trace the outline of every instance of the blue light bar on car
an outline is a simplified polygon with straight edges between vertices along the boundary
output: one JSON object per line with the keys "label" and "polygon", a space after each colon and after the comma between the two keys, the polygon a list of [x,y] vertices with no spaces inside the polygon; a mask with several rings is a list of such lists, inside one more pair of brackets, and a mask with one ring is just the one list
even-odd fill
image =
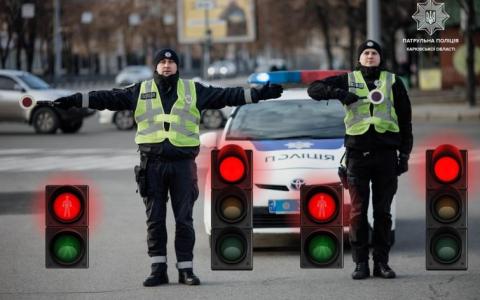
{"label": "blue light bar on car", "polygon": [[248,83],[253,84],[264,84],[268,82],[275,84],[301,84],[299,83],[307,84],[312,82],[316,80],[321,80],[330,77],[350,72],[347,70],[299,70],[297,71],[278,71],[265,73],[255,73],[251,74],[248,78]]}

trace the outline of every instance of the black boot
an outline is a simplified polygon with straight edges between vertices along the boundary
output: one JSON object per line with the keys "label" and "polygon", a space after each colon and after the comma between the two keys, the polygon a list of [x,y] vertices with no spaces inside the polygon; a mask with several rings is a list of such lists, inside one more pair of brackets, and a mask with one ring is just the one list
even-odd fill
{"label": "black boot", "polygon": [[364,279],[369,277],[370,275],[370,271],[369,267],[368,262],[358,262],[357,264],[356,262],[356,267],[353,273],[352,274],[352,278],[356,280],[359,279]]}
{"label": "black boot", "polygon": [[156,286],[163,284],[168,284],[169,282],[168,276],[167,273],[167,265],[164,263],[155,263],[151,265],[151,275],[146,278],[143,282],[143,286],[147,287]]}
{"label": "black boot", "polygon": [[179,283],[189,285],[200,285],[200,281],[198,277],[193,273],[193,269],[189,268],[185,268],[187,269],[179,269]]}
{"label": "black boot", "polygon": [[373,275],[376,277],[379,277],[389,279],[394,278],[396,277],[396,273],[389,267],[387,263],[381,262],[375,262],[374,265]]}

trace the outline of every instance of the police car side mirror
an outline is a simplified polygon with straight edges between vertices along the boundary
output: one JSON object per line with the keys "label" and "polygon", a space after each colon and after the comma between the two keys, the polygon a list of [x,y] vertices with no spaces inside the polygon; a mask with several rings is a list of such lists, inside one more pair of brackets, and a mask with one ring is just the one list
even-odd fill
{"label": "police car side mirror", "polygon": [[216,148],[217,144],[218,134],[215,132],[208,132],[200,135],[200,143],[202,147],[205,147],[210,149],[215,148]]}

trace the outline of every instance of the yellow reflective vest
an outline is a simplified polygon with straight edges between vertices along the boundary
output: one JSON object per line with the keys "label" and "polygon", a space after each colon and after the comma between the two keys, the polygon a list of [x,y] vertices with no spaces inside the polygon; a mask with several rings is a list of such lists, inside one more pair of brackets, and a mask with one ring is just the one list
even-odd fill
{"label": "yellow reflective vest", "polygon": [[[353,93],[362,98],[355,102],[349,105],[344,105],[346,112],[344,120],[347,135],[360,135],[365,133],[373,123],[376,132],[383,133],[387,131],[395,132],[399,132],[398,121],[394,106],[394,99],[392,91],[392,86],[395,82],[395,78],[394,74],[384,71],[380,72],[379,82],[377,87],[384,95],[384,100],[382,103],[374,105],[367,99],[367,97],[370,91],[360,71],[355,71],[348,74],[348,80],[349,92]],[[370,108],[371,104],[374,106],[372,114]]]}
{"label": "yellow reflective vest", "polygon": [[[177,93],[178,97],[172,108],[170,114],[166,114],[163,107],[159,91],[153,79],[142,82],[134,115],[135,120],[137,124],[137,130],[135,140],[136,144],[153,143],[160,143],[167,139],[174,145],[178,147],[191,147],[200,145],[199,136],[199,131],[200,113],[196,106],[196,93],[195,84],[193,80],[188,81],[179,79],[177,85]],[[165,130],[164,123],[166,122],[170,124],[168,132]]]}

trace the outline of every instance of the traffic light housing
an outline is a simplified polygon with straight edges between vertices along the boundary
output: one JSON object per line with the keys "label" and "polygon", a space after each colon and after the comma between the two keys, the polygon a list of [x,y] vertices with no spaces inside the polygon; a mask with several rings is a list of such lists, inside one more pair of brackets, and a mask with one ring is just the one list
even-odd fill
{"label": "traffic light housing", "polygon": [[426,270],[466,270],[468,266],[467,261],[467,179],[467,151],[448,144],[439,145],[436,149],[430,149],[426,151],[426,250]]}
{"label": "traffic light housing", "polygon": [[211,270],[253,270],[252,254],[253,250],[252,241],[253,226],[252,213],[252,151],[244,149],[237,145],[230,144],[225,146],[219,150],[213,150],[211,154],[211,183],[212,187],[211,208]]}
{"label": "traffic light housing", "polygon": [[46,268],[88,268],[88,211],[88,185],[47,185],[45,189],[45,200],[46,229],[45,233],[46,241]]}
{"label": "traffic light housing", "polygon": [[321,185],[311,185],[303,186],[300,191],[300,225],[301,245],[300,268],[343,268],[343,186],[339,183],[332,183]]}

